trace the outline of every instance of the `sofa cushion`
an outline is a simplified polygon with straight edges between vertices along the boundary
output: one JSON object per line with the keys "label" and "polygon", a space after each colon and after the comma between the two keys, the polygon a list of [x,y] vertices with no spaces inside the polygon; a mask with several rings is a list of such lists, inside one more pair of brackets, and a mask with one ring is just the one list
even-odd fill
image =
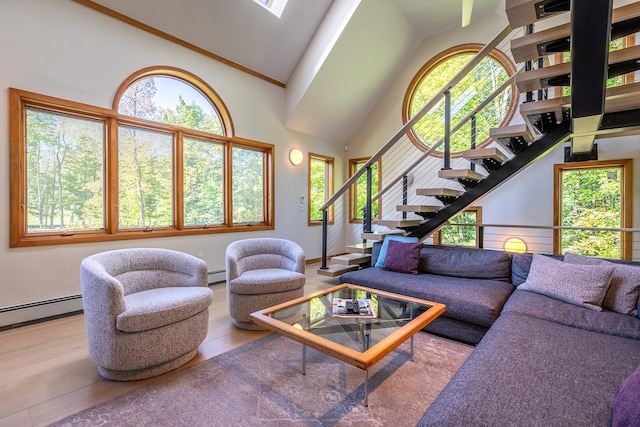
{"label": "sofa cushion", "polygon": [[232,280],[228,283],[229,291],[238,294],[267,294],[291,291],[301,288],[305,283],[305,275],[297,272],[278,268],[264,268],[266,269],[247,270],[238,277]]}
{"label": "sofa cushion", "polygon": [[418,274],[418,266],[422,244],[420,243],[408,243],[392,240],[387,243],[389,243],[387,253],[382,266],[382,270],[401,272],[399,273]]}
{"label": "sofa cushion", "polygon": [[620,386],[615,395],[613,413],[612,427],[617,427],[640,426],[640,365],[632,375],[627,378]]}
{"label": "sofa cushion", "polygon": [[213,300],[213,292],[207,287],[165,287],[133,293],[125,296],[126,310],[117,316],[116,323],[117,329],[124,332],[140,332],[176,323],[191,317],[207,309]]}
{"label": "sofa cushion", "polygon": [[432,274],[464,278],[498,280],[510,282],[511,277],[511,254],[502,251],[486,250],[474,248],[431,246],[425,246],[421,252],[419,271]]}
{"label": "sofa cushion", "polygon": [[[527,253],[522,254],[518,253],[515,253],[512,258],[511,275],[511,281],[514,286],[518,286],[526,281],[528,276],[532,260],[533,260],[533,253]],[[564,256],[560,255],[549,255],[545,254],[543,255],[551,258],[562,261]]]}
{"label": "sofa cushion", "polygon": [[541,319],[516,313],[505,313],[498,319],[460,369],[426,412],[418,424],[422,426],[607,426],[611,424],[615,391],[640,363],[640,341],[578,329]]}
{"label": "sofa cushion", "polygon": [[514,312],[540,318],[573,327],[633,339],[640,340],[640,319],[636,317],[605,310],[599,312],[561,301],[557,299],[536,293],[523,290],[519,286],[505,304],[502,313]]}
{"label": "sofa cushion", "polygon": [[602,265],[581,265],[565,263],[537,254],[533,254],[533,259],[526,282],[520,285],[520,289],[534,292],[553,297],[563,301],[598,311],[602,311],[601,304],[610,282],[614,267]]}
{"label": "sofa cushion", "polygon": [[417,243],[419,238],[414,237],[389,235],[385,237],[383,243],[382,243],[376,260],[374,264],[375,268],[382,268],[388,249],[389,241],[396,241],[410,243]]}
{"label": "sofa cushion", "polygon": [[339,278],[339,283],[349,283],[432,301],[442,303],[448,306],[442,316],[456,319],[465,322],[487,327],[491,326],[498,316],[505,302],[514,289],[510,283],[496,280],[476,279],[469,279],[420,273],[416,275],[412,275],[373,268],[368,268],[342,274]]}
{"label": "sofa cushion", "polygon": [[615,264],[606,260],[584,256],[572,253],[565,253],[564,262],[586,265],[610,265],[614,268],[610,285],[603,300],[602,307],[623,314],[634,315],[638,314],[637,307],[640,290],[640,267],[622,264]]}

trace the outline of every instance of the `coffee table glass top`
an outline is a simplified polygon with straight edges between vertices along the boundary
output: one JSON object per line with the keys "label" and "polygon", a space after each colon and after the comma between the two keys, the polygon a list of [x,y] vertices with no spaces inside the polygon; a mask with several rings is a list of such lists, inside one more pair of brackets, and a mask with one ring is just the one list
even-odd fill
{"label": "coffee table glass top", "polygon": [[[377,346],[392,349],[425,326],[445,310],[445,305],[357,286],[345,284],[252,314],[252,319],[256,322],[314,347],[330,347],[340,353],[345,353],[344,347],[361,354]],[[350,301],[355,300],[369,300],[373,315],[334,315],[334,298]]]}

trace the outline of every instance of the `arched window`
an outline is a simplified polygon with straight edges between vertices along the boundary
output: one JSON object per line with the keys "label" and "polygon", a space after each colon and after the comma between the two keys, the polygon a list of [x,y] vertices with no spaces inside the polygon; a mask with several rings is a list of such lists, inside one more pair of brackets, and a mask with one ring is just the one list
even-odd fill
{"label": "arched window", "polygon": [[231,118],[223,102],[210,86],[193,74],[176,68],[154,67],[136,72],[126,79],[116,92],[111,110],[10,88],[11,196],[11,247],[143,238],[236,231],[273,230],[273,145],[235,137]]}
{"label": "arched window", "polygon": [[[470,148],[473,130],[470,115],[475,112],[475,141],[477,148],[489,143],[489,129],[505,125],[512,119],[517,103],[517,91],[514,85],[509,85],[506,89],[499,93],[483,108],[479,109],[482,103],[515,73],[516,69],[511,60],[501,51],[494,49],[488,56],[481,60],[469,74],[458,84],[451,89],[451,151],[453,155]],[[410,84],[404,100],[402,113],[404,124],[420,111],[484,46],[479,44],[466,44],[451,48],[437,55],[426,63],[416,75]],[[423,151],[436,144],[444,137],[444,99],[428,112],[413,128],[409,136],[414,144]],[[466,123],[454,132],[455,128],[466,119]],[[434,154],[441,154],[442,146]]]}

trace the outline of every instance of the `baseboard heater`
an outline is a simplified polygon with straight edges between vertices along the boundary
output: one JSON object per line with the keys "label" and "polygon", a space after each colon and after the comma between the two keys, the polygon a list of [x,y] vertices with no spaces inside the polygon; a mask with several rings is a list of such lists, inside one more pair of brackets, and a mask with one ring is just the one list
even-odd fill
{"label": "baseboard heater", "polygon": [[[63,297],[49,299],[10,306],[0,307],[0,330],[4,330],[32,323],[44,321],[59,317],[80,313],[83,309],[82,304],[82,294],[76,294]],[[208,271],[208,285],[224,282],[226,279],[226,269]]]}
{"label": "baseboard heater", "polygon": [[212,270],[208,272],[208,284],[210,285],[218,283],[225,282],[226,280],[226,270],[224,269],[221,269],[217,270]]}
{"label": "baseboard heater", "polygon": [[68,296],[4,307],[0,307],[0,330],[2,330],[24,325],[36,321],[42,321],[57,317],[81,312],[82,308],[82,294],[78,294]]}

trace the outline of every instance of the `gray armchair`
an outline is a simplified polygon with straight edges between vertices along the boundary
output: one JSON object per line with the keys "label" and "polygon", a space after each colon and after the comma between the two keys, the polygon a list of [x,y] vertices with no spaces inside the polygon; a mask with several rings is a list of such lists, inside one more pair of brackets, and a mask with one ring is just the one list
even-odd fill
{"label": "gray armchair", "polygon": [[294,242],[282,239],[272,238],[257,238],[236,241],[228,245],[226,252],[226,274],[228,307],[233,324],[241,329],[260,330],[265,329],[250,321],[249,315],[253,312],[300,297],[304,295],[305,275],[305,255],[303,249]]}
{"label": "gray armchair", "polygon": [[84,259],[81,264],[81,283],[85,321],[90,356],[97,365],[100,375],[108,379],[119,381],[137,380],[162,374],[185,364],[197,354],[199,345],[206,336],[208,328],[208,308],[213,299],[213,294],[207,285],[207,266],[204,261],[185,253],[164,249],[141,248],[117,250],[95,254]]}

